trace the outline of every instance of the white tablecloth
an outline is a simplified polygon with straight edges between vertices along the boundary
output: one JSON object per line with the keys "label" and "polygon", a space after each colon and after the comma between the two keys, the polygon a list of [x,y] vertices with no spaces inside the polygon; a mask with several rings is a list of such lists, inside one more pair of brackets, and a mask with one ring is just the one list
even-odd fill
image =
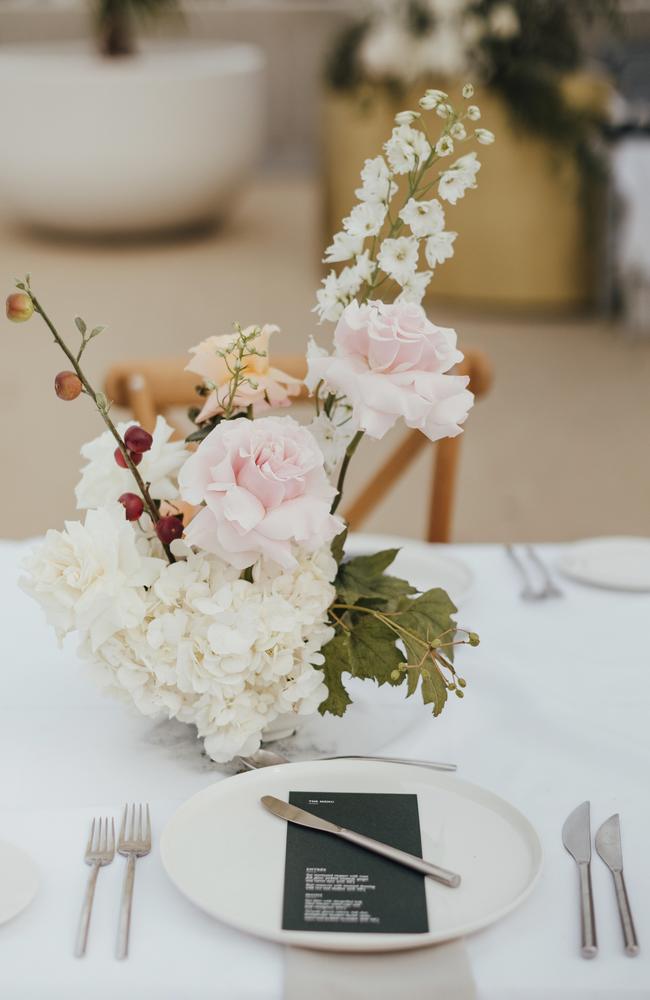
{"label": "white tablecloth", "polygon": [[[650,754],[649,596],[616,594],[562,582],[566,599],[531,605],[518,600],[518,583],[502,550],[495,546],[456,546],[449,548],[473,569],[477,581],[462,609],[461,621],[482,634],[480,648],[466,651],[461,663],[469,685],[464,703],[452,703],[439,720],[432,720],[423,708],[420,723],[388,747],[397,754],[456,760],[461,776],[496,791],[522,810],[537,828],[545,850],[545,869],[536,891],[517,912],[466,942],[480,1000],[620,1000],[650,998],[650,804],[648,793]],[[116,863],[100,874],[88,955],[82,962],[72,958],[72,946],[86,874],[81,858],[90,817],[102,813],[117,814],[124,800],[149,800],[157,834],[180,802],[228,771],[202,762],[192,747],[181,741],[176,748],[149,722],[99,695],[70,648],[59,652],[37,606],[14,586],[24,545],[0,542],[0,574],[2,658],[0,689],[0,838],[23,846],[38,863],[43,878],[40,893],[28,911],[0,929],[0,995],[8,1000],[209,1000],[281,1000],[283,989],[283,950],[219,925],[187,903],[167,879],[155,852],[138,866],[130,959],[122,964],[112,959],[122,866]],[[600,956],[590,963],[579,958],[576,871],[560,840],[561,824],[574,805],[591,798],[593,829],[613,812],[621,812],[628,886],[642,951],[636,959],[624,957],[610,874],[594,856],[593,876]],[[555,550],[542,548],[549,560]]]}

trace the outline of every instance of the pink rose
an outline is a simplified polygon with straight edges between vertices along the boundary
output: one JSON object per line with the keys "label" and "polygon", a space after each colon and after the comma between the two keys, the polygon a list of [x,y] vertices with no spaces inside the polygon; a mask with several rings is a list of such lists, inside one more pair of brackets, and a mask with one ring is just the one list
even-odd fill
{"label": "pink rose", "polygon": [[180,470],[179,481],[182,497],[193,504],[206,503],[185,529],[187,543],[219,555],[240,570],[250,566],[261,556],[271,559],[285,569],[297,565],[290,549],[294,540],[309,549],[315,549],[332,540],[343,528],[343,522],[329,513],[335,490],[326,477],[323,456],[310,432],[289,417],[267,417],[252,421],[245,418],[223,421],[210,432]]}
{"label": "pink rose", "polygon": [[[269,341],[272,334],[279,331],[278,326],[264,325],[254,343],[256,350],[265,356],[253,355],[247,358],[244,369],[244,375],[254,383],[246,382],[240,386],[234,401],[236,409],[244,410],[252,403],[257,412],[265,409],[290,406],[291,398],[300,392],[301,381],[270,365],[269,358]],[[189,350],[194,356],[186,366],[186,370],[198,374],[206,381],[213,383],[217,388],[207,397],[196,422],[201,423],[222,412],[231,376],[225,361],[217,352],[227,350],[234,341],[233,335],[211,336]],[[249,335],[254,327],[250,327],[242,332]]]}
{"label": "pink rose", "polygon": [[456,348],[456,332],[451,329],[438,327],[428,320],[422,307],[414,303],[398,302],[391,304],[375,301],[360,305],[355,300],[345,308],[334,332],[334,356],[310,356],[307,384],[313,387],[323,378],[328,387],[347,396],[359,427],[375,438],[382,438],[401,416],[408,426],[419,429],[433,441],[458,435],[473,403],[473,394],[467,390],[468,377],[445,374],[464,357]]}

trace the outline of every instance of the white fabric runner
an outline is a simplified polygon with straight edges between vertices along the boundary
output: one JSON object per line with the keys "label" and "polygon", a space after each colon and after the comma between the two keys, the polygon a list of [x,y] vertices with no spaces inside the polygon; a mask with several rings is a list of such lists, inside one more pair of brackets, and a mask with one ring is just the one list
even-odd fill
{"label": "white fabric runner", "polygon": [[[611,593],[562,582],[566,598],[540,605],[521,602],[512,567],[498,546],[452,546],[445,550],[462,558],[475,572],[477,585],[461,611],[460,621],[481,633],[481,646],[459,658],[469,686],[463,703],[454,703],[434,722],[423,709],[407,732],[385,749],[397,754],[457,761],[460,776],[497,792],[522,810],[537,828],[545,851],[545,868],[536,891],[516,913],[465,940],[478,1000],[650,1000],[650,796],[650,659],[648,639],[650,596]],[[28,911],[0,929],[0,995],[8,1000],[202,1000],[280,1000],[283,995],[284,950],[216,923],[187,902],[166,878],[157,852],[159,833],[179,803],[227,772],[200,760],[194,746],[99,694],[71,649],[59,652],[37,606],[14,587],[22,546],[0,542],[0,837],[22,846],[36,861],[43,877],[40,893]],[[131,957],[123,964],[112,959],[123,866],[120,859],[100,874],[87,958],[78,962],[71,954],[87,871],[81,859],[91,817],[100,813],[116,815],[126,800],[151,802],[155,841],[153,855],[140,863],[136,878]],[[580,959],[576,872],[560,841],[561,824],[571,808],[591,798],[594,829],[613,812],[621,812],[627,881],[641,946],[639,958],[624,957],[610,874],[594,856],[593,882],[601,954],[591,963]],[[433,948],[417,956],[433,974],[437,952]],[[399,995],[418,997],[405,973]],[[361,980],[359,998],[371,996]],[[540,548],[550,560],[554,549]],[[398,698],[395,713],[406,710]]]}

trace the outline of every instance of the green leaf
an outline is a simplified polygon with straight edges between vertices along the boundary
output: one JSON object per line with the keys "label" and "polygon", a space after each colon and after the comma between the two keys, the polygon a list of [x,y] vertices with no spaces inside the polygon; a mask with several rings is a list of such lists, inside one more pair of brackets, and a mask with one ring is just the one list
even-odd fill
{"label": "green leaf", "polygon": [[[398,606],[400,613],[396,618],[396,623],[428,641],[435,640],[445,633],[443,643],[449,643],[453,641],[456,630],[456,623],[452,616],[456,613],[457,609],[445,591],[440,588],[432,588],[414,599],[401,599]],[[443,648],[444,656],[453,661],[454,646],[446,644]]]}
{"label": "green leaf", "polygon": [[435,718],[441,713],[447,700],[448,695],[446,686],[438,670],[432,667],[427,667],[427,676],[422,675],[421,690],[422,698],[424,704],[433,704],[433,714]]}
{"label": "green leaf", "polygon": [[347,525],[333,540],[331,548],[332,554],[338,564],[340,565],[342,561],[344,553],[344,548],[348,533]]}
{"label": "green leaf", "polygon": [[87,329],[86,323],[84,321],[81,317],[77,316],[74,320],[76,326],[79,332],[83,336],[81,337],[85,336]]}
{"label": "green leaf", "polygon": [[365,614],[349,633],[349,653],[351,672],[353,676],[373,680],[380,686],[387,682],[396,686],[403,681],[404,675],[401,670],[398,679],[393,679],[391,674],[403,664],[405,659],[404,654],[396,645],[396,634],[389,626],[371,614]]}
{"label": "green leaf", "polygon": [[393,561],[400,549],[388,549],[372,555],[354,557],[340,565],[335,584],[338,593],[346,603],[355,604],[360,597],[385,597],[381,582],[384,571]]}
{"label": "green leaf", "polygon": [[322,667],[325,683],[328,689],[328,696],[318,708],[321,715],[328,713],[338,716],[342,716],[351,702],[349,695],[342,682],[342,672],[350,672],[350,661],[349,638],[347,633],[336,634],[322,649],[325,661]]}
{"label": "green leaf", "polygon": [[95,337],[102,333],[106,328],[105,326],[101,325],[94,328],[89,335],[87,339],[90,340]]}

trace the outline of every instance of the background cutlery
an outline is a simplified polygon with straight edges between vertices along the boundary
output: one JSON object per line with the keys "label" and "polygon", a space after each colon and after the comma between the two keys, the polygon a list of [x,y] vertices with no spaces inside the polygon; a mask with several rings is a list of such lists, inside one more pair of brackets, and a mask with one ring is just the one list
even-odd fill
{"label": "background cutlery", "polygon": [[[449,771],[456,771],[457,764],[436,762],[412,759],[376,756],[352,755],[336,755],[315,758],[319,760],[356,760],[379,761],[387,763],[407,764],[436,770]],[[290,759],[280,753],[264,749],[260,749],[251,755],[238,757],[246,769],[251,770],[279,764],[291,763]]]}
{"label": "background cutlery", "polygon": [[597,852],[612,873],[623,934],[626,954],[633,956],[638,954],[639,948],[627,893],[623,872],[623,864],[619,814],[614,814],[600,826],[596,834],[595,843]]}
{"label": "background cutlery", "polygon": [[544,595],[536,590],[529,575],[528,569],[512,544],[506,544],[504,548],[521,579],[522,587],[520,594],[521,599],[533,601],[543,599]]}
{"label": "background cutlery", "polygon": [[461,879],[459,875],[437,866],[423,859],[363,835],[339,826],[305,810],[301,809],[273,796],[265,795],[260,800],[266,809],[275,815],[285,820],[335,835],[366,849],[419,872],[449,887],[455,888],[460,885]]}
{"label": "background cutlery", "polygon": [[108,817],[99,820],[93,819],[85,854],[85,863],[91,866],[86,891],[79,922],[74,953],[75,957],[81,957],[85,954],[97,878],[100,868],[112,862],[115,854],[115,840],[114,819],[110,819],[110,830]]}
{"label": "background cutlery", "polygon": [[524,547],[529,558],[535,565],[543,578],[544,588],[541,594],[542,597],[563,597],[564,595],[562,591],[554,581],[547,566],[533,546],[529,544]]}
{"label": "background cutlery", "polygon": [[590,866],[591,856],[590,805],[589,801],[585,801],[572,812],[566,820],[562,829],[562,838],[564,846],[577,863],[579,873],[581,923],[581,953],[584,958],[594,958],[598,950],[595,923]]}
{"label": "background cutlery", "polygon": [[137,809],[134,803],[131,807],[129,824],[129,806],[125,805],[121,826],[118,847],[119,853],[127,857],[127,867],[123,885],[119,919],[116,957],[119,959],[127,958],[128,953],[135,867],[137,858],[147,855],[151,849],[151,828],[149,808],[147,804],[144,813],[142,803]]}

